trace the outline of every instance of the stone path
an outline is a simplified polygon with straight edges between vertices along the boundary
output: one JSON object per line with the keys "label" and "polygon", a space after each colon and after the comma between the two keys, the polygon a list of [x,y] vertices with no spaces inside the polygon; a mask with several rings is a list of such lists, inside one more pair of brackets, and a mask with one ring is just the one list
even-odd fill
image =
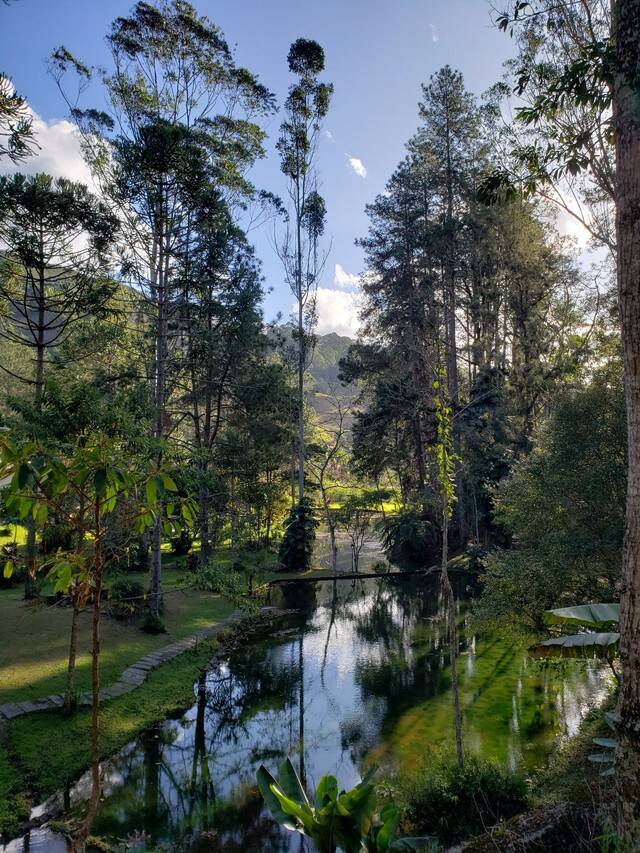
{"label": "stone path", "polygon": [[[211,638],[225,628],[236,624],[244,617],[237,611],[231,615],[209,627],[201,630],[190,636],[182,639],[148,654],[127,668],[113,685],[100,691],[100,700],[105,701],[129,693],[142,684],[153,670],[190,649],[196,648],[199,641]],[[10,720],[23,715],[40,711],[48,711],[61,708],[64,702],[64,696],[56,694],[38,700],[9,703],[0,706],[0,719]],[[78,696],[78,706],[91,706],[91,693],[87,692]],[[277,612],[278,608],[263,607],[259,612],[264,614]]]}

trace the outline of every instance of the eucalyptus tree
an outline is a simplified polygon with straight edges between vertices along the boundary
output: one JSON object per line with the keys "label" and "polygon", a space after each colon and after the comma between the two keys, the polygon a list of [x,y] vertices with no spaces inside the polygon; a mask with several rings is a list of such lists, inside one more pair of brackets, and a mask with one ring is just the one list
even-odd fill
{"label": "eucalyptus tree", "polygon": [[312,333],[315,320],[315,293],[323,261],[319,246],[325,223],[325,203],[318,190],[318,182],[315,165],[322,120],[326,117],[333,89],[332,85],[318,81],[318,75],[324,70],[325,58],[323,49],[316,41],[300,38],[291,45],[288,55],[289,70],[298,77],[290,88],[284,106],[285,118],[281,126],[277,146],[281,161],[281,169],[287,181],[287,192],[290,203],[284,236],[277,246],[278,254],[282,262],[286,280],[296,300],[297,372],[298,396],[298,502],[302,504],[305,492],[304,473],[305,469],[304,376],[311,355]]}
{"label": "eucalyptus tree", "polygon": [[[247,69],[238,66],[219,28],[184,0],[157,3],[137,2],[129,16],[116,19],[107,40],[113,70],[101,74],[109,105],[109,114],[91,109],[82,111],[66,96],[82,132],[85,152],[102,190],[124,219],[126,236],[122,266],[142,299],[151,339],[148,357],[148,380],[153,393],[156,413],[152,432],[159,466],[164,442],[171,434],[172,424],[167,415],[167,403],[175,386],[175,356],[183,341],[179,315],[182,298],[179,273],[192,224],[192,193],[212,183],[232,209],[260,196],[246,177],[247,170],[263,153],[264,133],[257,122],[274,108],[272,96]],[[161,572],[161,516],[154,526],[150,585],[152,609],[158,612],[162,605]],[[63,91],[64,72],[72,66],[84,86],[93,72],[61,47],[53,55],[52,70]]]}
{"label": "eucalyptus tree", "polygon": [[[2,364],[0,368],[31,393],[36,410],[41,408],[47,364],[60,355],[61,348],[76,328],[86,319],[107,314],[116,285],[110,277],[113,247],[118,228],[118,221],[105,204],[90,193],[84,185],[40,174],[33,177],[18,175],[0,178],[0,238],[5,248],[0,260],[0,337],[24,354],[19,372]],[[32,523],[28,525],[26,597],[35,596],[35,531]]]}

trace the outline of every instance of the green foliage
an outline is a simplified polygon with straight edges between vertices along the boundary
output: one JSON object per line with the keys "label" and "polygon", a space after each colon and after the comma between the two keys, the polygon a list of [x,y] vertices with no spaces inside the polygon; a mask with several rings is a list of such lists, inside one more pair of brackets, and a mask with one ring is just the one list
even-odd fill
{"label": "green foliage", "polygon": [[549,421],[542,430],[534,451],[516,464],[510,477],[501,483],[495,493],[495,516],[513,541],[513,549],[496,551],[485,559],[484,588],[478,611],[490,621],[521,623],[541,627],[544,611],[559,604],[614,597],[620,572],[626,485],[626,435],[624,401],[620,382],[597,378],[589,386],[560,394]]}
{"label": "green foliage", "polygon": [[425,767],[408,777],[400,776],[391,783],[406,811],[403,823],[409,831],[428,833],[437,837],[442,844],[449,845],[485,831],[487,827],[512,816],[526,809],[528,800],[526,783],[521,777],[502,769],[495,763],[467,755],[462,770],[453,759],[443,757],[436,763]]}
{"label": "green foliage", "polygon": [[4,74],[0,72],[0,160],[6,156],[12,163],[16,163],[33,153],[34,144],[32,124],[32,117],[25,99],[16,92],[10,79]]}
{"label": "green foliage", "polygon": [[58,550],[67,551],[71,549],[73,545],[73,531],[67,526],[63,524],[50,523],[45,525],[41,534],[40,547],[41,553],[47,555],[57,552]]}
{"label": "green foliage", "polygon": [[137,581],[129,579],[125,577],[117,577],[111,585],[109,592],[109,596],[111,613],[119,618],[125,618],[130,617],[142,611],[144,604],[145,594],[144,587]]}
{"label": "green foliage", "polygon": [[172,553],[178,556],[186,556],[191,550],[193,546],[193,536],[189,530],[183,527],[177,536],[171,539],[171,545]]}
{"label": "green foliage", "polygon": [[141,628],[145,633],[153,635],[168,633],[166,627],[160,615],[150,610],[146,610]]}
{"label": "green foliage", "polygon": [[431,521],[414,512],[406,512],[389,516],[378,523],[378,529],[381,534],[382,547],[390,561],[408,569],[425,566],[437,560],[438,554],[438,531]]}
{"label": "green foliage", "polygon": [[429,838],[413,838],[397,839],[396,834],[400,818],[400,810],[389,804],[377,814],[377,800],[371,772],[355,787],[349,791],[340,791],[336,777],[329,775],[323,776],[317,784],[314,804],[310,801],[291,762],[288,758],[282,765],[275,779],[263,765],[256,774],[260,791],[274,819],[288,830],[297,832],[313,841],[318,853],[334,853],[338,847],[346,853],[390,853],[394,851],[410,851],[430,848],[431,844]]}
{"label": "green foliage", "polygon": [[307,570],[310,566],[318,521],[313,507],[309,499],[305,498],[301,503],[296,503],[291,509],[282,540],[279,547],[278,560],[281,570],[289,572],[299,572]]}
{"label": "green foliage", "polygon": [[212,560],[209,564],[197,570],[194,581],[197,588],[222,595],[236,606],[245,609],[250,608],[250,603],[247,598],[247,583],[244,575],[237,571]]}

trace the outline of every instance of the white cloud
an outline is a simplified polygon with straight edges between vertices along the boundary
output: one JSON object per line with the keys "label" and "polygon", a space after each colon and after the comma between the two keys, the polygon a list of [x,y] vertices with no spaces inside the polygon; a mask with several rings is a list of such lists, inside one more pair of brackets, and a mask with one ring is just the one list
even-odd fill
{"label": "white cloud", "polygon": [[32,123],[35,140],[40,148],[34,148],[34,154],[17,164],[13,164],[6,159],[2,162],[2,171],[6,173],[20,172],[26,174],[46,173],[56,177],[63,177],[76,181],[81,181],[93,187],[93,182],[90,171],[82,156],[78,131],[72,123],[64,119],[48,121],[44,120],[35,112],[31,111],[33,119]]}
{"label": "white cloud", "polygon": [[[355,338],[359,327],[359,314],[361,306],[361,294],[357,292],[342,291],[318,286],[316,293],[316,307],[317,321],[316,330],[318,334],[326,334],[331,332]],[[292,313],[296,311],[296,307],[292,305]]]}
{"label": "white cloud", "polygon": [[337,263],[335,265],[334,278],[334,284],[338,287],[347,289],[350,288],[356,288],[359,284],[359,276],[356,274],[347,272],[341,264]]}
{"label": "white cloud", "polygon": [[332,132],[329,130],[325,130],[325,135],[328,140],[332,142],[334,141],[334,138]]}
{"label": "white cloud", "polygon": [[437,43],[439,41],[439,37],[436,25],[430,22],[429,26],[431,31],[431,39],[433,43]]}
{"label": "white cloud", "polygon": [[578,248],[582,249],[586,247],[591,237],[590,233],[580,221],[568,212],[561,210],[558,215],[557,220],[557,227],[560,234],[571,238],[575,241]]}
{"label": "white cloud", "polygon": [[345,156],[348,158],[349,164],[355,174],[362,178],[366,178],[367,174],[367,170],[363,163],[361,159],[346,154]]}

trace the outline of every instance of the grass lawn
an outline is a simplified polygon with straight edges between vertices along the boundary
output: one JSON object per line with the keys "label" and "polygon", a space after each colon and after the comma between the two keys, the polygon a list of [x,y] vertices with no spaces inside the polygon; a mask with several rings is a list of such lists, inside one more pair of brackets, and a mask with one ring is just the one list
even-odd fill
{"label": "grass lawn", "polygon": [[[71,617],[71,608],[23,603],[21,589],[0,592],[0,703],[38,698],[64,691]],[[166,592],[164,620],[168,634],[150,635],[143,633],[135,622],[123,622],[105,616],[103,621],[101,662],[102,682],[105,687],[114,682],[125,668],[147,653],[220,620],[232,612],[234,607],[219,596],[199,591],[187,590]],[[82,614],[78,644],[77,685],[79,690],[88,690],[90,685],[90,611]],[[164,579],[167,588],[176,585],[178,572],[167,569]]]}

